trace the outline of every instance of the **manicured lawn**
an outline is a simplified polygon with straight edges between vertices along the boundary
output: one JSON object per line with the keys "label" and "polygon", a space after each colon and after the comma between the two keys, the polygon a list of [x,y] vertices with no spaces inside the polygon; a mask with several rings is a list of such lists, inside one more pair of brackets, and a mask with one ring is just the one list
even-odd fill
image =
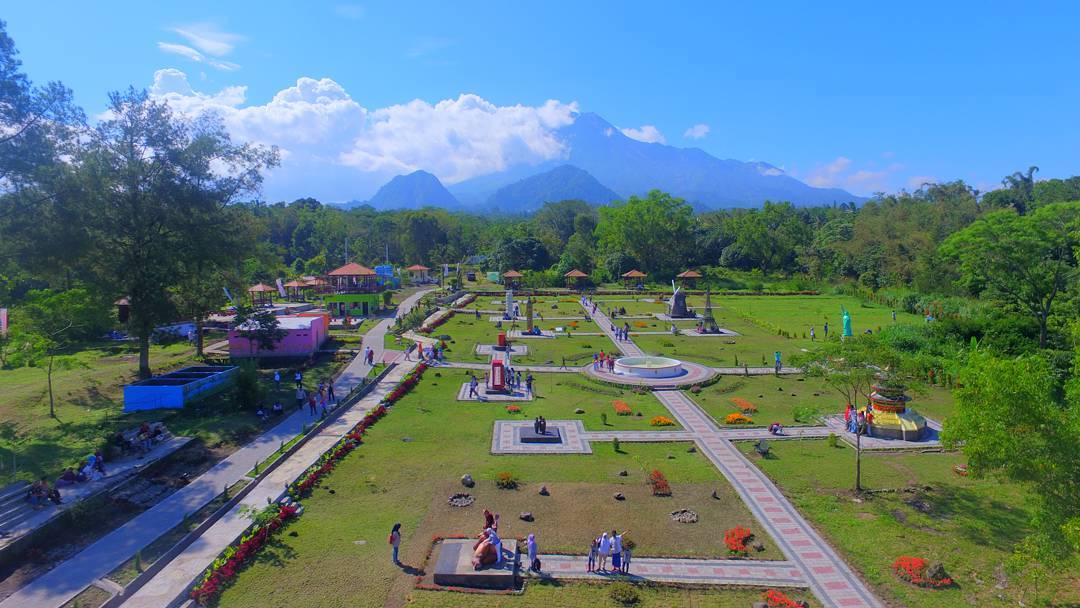
{"label": "manicured lawn", "polygon": [[[609,598],[609,585],[566,582],[536,582],[530,581],[524,594],[519,596],[466,594],[429,591],[414,592],[406,606],[418,608],[590,608],[618,606]],[[639,608],[746,608],[761,599],[762,591],[745,589],[708,590],[637,586],[640,602],[633,605]],[[811,595],[804,591],[785,591],[792,599],[808,599],[812,606],[819,606]]]}
{"label": "manicured lawn", "polygon": [[[208,446],[228,450],[247,441],[263,426],[253,413],[236,411],[226,394],[214,395],[184,411],[164,410],[127,414],[122,413],[122,387],[135,380],[138,364],[137,347],[132,343],[104,342],[86,346],[71,355],[78,364],[74,369],[54,371],[54,390],[56,398],[56,419],[49,417],[45,372],[39,368],[0,369],[0,482],[12,481],[12,458],[14,454],[19,478],[26,479],[57,475],[65,466],[73,465],[95,449],[112,432],[136,427],[144,420],[163,421],[174,434],[199,438]],[[151,365],[156,374],[194,363],[193,349],[184,342],[170,345],[151,347]],[[265,368],[262,373],[268,389],[267,404],[279,398],[287,409],[294,403],[292,369],[282,369],[282,388],[276,391],[271,380],[273,368]],[[309,388],[341,365],[341,359],[325,356],[308,372],[305,383]]]}
{"label": "manicured lawn", "polygon": [[[513,361],[522,363],[562,365],[564,357],[567,365],[582,365],[591,360],[592,352],[611,349],[611,341],[604,335],[584,336],[576,335],[577,331],[599,333],[600,329],[593,321],[574,321],[578,326],[576,331],[572,331],[570,336],[561,335],[551,339],[539,338],[519,339],[514,342],[528,347],[528,354],[514,356]],[[475,354],[476,344],[496,344],[499,330],[495,328],[495,324],[484,317],[479,320],[467,314],[458,314],[435,330],[434,336],[449,335],[447,354],[448,360],[470,362],[488,362],[491,356]],[[570,322],[550,320],[536,323],[545,331],[557,326],[565,326]],[[517,326],[523,330],[526,324],[518,322]],[[504,324],[504,331],[510,325]]]}
{"label": "manicured lawn", "polygon": [[[385,537],[395,521],[403,524],[402,560],[411,566],[421,563],[434,535],[478,533],[484,507],[502,513],[501,533],[510,538],[536,532],[544,551],[585,552],[589,538],[609,529],[629,530],[638,546],[635,555],[724,556],[723,531],[737,524],[759,528],[731,488],[700,454],[687,452],[687,444],[623,444],[621,454],[604,444],[595,445],[593,455],[494,456],[490,452],[492,424],[507,417],[503,405],[462,403],[455,400],[461,377],[456,373],[437,376],[438,368],[429,370],[423,382],[365,436],[365,445],[344,460],[305,503],[305,513],[222,595],[221,606],[398,606],[411,594],[413,576],[391,565]],[[599,597],[592,588],[571,585],[561,590],[564,600],[547,600],[548,605],[581,605]],[[653,468],[663,470],[673,487],[674,497],[651,497],[644,478]],[[449,493],[470,491],[478,501],[467,509],[454,509],[445,504]],[[696,510],[701,518],[698,524],[676,524],[668,513],[681,507]],[[510,472],[522,483],[518,490],[498,490],[492,481],[502,471]],[[610,406],[608,395],[581,404],[588,413]],[[439,594],[423,601],[442,602],[428,605],[457,605],[458,596]],[[764,537],[766,551],[755,556],[763,558],[780,557],[771,539]],[[458,479],[468,472],[478,481],[475,488],[464,490]],[[524,524],[516,516],[524,510],[532,511],[537,521]],[[551,496],[538,496],[539,485],[548,485]],[[612,499],[615,491],[626,494],[625,502]],[[653,605],[670,605],[652,595]],[[720,500],[709,496],[716,489]]]}
{"label": "manicured lawn", "polygon": [[[738,444],[775,482],[854,567],[885,597],[900,605],[916,608],[1017,605],[1019,594],[1015,582],[1004,584],[1003,562],[1028,530],[1032,498],[1021,487],[992,480],[978,480],[956,476],[951,467],[964,459],[957,453],[898,454],[863,456],[863,486],[873,489],[914,487],[919,491],[878,494],[858,502],[853,501],[854,451],[846,447],[831,448],[823,441],[791,441],[772,443],[773,458],[762,459],[752,454],[753,444]],[[958,583],[954,589],[928,590],[901,582],[891,573],[891,563],[901,555],[918,556],[943,563],[948,574]],[[1080,596],[1075,573],[1058,571],[1042,589],[1043,597],[1056,592],[1058,606],[1075,605]]]}
{"label": "manicured lawn", "polygon": [[[786,426],[801,424],[817,424],[816,420],[806,417],[800,421],[795,418],[795,408],[801,408],[823,415],[842,413],[845,403],[842,396],[819,379],[796,376],[770,376],[724,376],[719,382],[704,388],[697,394],[687,393],[697,403],[722,426],[727,415],[739,411],[731,400],[736,397],[748,401],[758,409],[757,414],[748,414],[754,421],[754,426],[766,426],[776,421]],[[950,391],[937,387],[932,387],[912,395],[911,407],[926,416],[940,421],[953,410],[954,404]]]}
{"label": "manicured lawn", "polygon": [[[891,316],[892,309],[882,305],[866,303],[854,297],[831,295],[800,295],[796,296],[729,296],[713,298],[713,305],[734,313],[760,321],[801,336],[805,331],[808,335],[809,327],[814,327],[819,339],[824,336],[823,325],[828,321],[831,335],[842,331],[842,318],[841,307],[846,307],[851,316],[853,333],[861,333],[870,328],[875,333],[881,328],[893,323]],[[897,323],[924,323],[921,317],[897,310]],[[703,305],[703,299],[689,298],[695,306]]]}

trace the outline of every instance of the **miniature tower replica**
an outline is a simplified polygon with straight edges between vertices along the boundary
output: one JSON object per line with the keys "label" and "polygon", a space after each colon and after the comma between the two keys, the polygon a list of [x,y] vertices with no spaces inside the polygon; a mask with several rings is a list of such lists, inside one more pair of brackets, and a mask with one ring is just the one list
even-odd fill
{"label": "miniature tower replica", "polygon": [[681,287],[676,287],[672,280],[673,294],[669,302],[669,309],[668,314],[670,318],[693,318],[695,315],[687,309],[686,302],[686,294],[682,291]]}
{"label": "miniature tower replica", "polygon": [[505,373],[505,368],[503,360],[494,358],[491,361],[491,367],[489,379],[490,386],[488,388],[488,392],[507,392],[507,387]]}
{"label": "miniature tower replica", "polygon": [[910,398],[904,394],[904,386],[889,382],[887,378],[879,377],[879,383],[872,387],[873,391],[870,396],[873,417],[870,429],[873,437],[917,441],[921,438],[926,428],[926,421],[923,416],[906,406]]}
{"label": "miniature tower replica", "polygon": [[702,333],[711,334],[715,334],[719,333],[719,328],[713,316],[711,302],[710,290],[707,289],[705,297],[705,309],[703,318],[701,323],[702,329]]}
{"label": "miniature tower replica", "polygon": [[514,302],[512,289],[507,288],[505,296],[505,307],[503,319],[506,320],[514,320],[513,309],[513,304]]}
{"label": "miniature tower replica", "polygon": [[533,300],[530,296],[526,301],[527,333],[532,334],[534,328],[533,313]]}

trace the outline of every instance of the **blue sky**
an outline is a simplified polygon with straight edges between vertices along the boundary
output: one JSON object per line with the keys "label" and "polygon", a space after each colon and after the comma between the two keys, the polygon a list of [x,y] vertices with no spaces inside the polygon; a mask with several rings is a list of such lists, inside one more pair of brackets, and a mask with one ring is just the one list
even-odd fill
{"label": "blue sky", "polygon": [[1065,3],[781,3],[497,2],[272,2],[69,2],[10,2],[2,13],[32,79],[64,81],[91,115],[103,110],[107,92],[132,85],[149,88],[187,113],[219,109],[236,137],[280,145],[286,153],[283,167],[267,182],[267,199],[314,195],[329,199],[365,198],[390,175],[425,167],[449,183],[494,170],[511,161],[539,161],[557,153],[546,133],[564,123],[572,111],[594,111],[635,137],[703,148],[717,157],[766,161],[813,185],[835,185],[859,194],[910,187],[923,181],[961,178],[985,190],[997,186],[1001,176],[1035,163],[1044,178],[1080,174],[1080,84],[1074,26],[1080,19],[1080,5]]}

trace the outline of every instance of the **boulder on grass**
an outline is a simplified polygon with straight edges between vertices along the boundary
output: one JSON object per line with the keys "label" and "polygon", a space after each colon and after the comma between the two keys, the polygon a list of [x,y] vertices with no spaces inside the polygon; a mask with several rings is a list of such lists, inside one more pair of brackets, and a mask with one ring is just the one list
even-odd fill
{"label": "boulder on grass", "polygon": [[530,512],[521,512],[519,515],[519,519],[523,521],[530,522],[534,522],[534,515]]}
{"label": "boulder on grass", "polygon": [[542,485],[539,490],[539,495],[544,496],[549,496],[549,491],[546,486],[547,485]]}
{"label": "boulder on grass", "polygon": [[464,474],[461,479],[461,484],[467,488],[471,488],[475,486],[475,482],[470,474]]}
{"label": "boulder on grass", "polygon": [[615,493],[614,496],[615,500],[622,501],[626,498],[624,494],[620,492],[621,493]]}

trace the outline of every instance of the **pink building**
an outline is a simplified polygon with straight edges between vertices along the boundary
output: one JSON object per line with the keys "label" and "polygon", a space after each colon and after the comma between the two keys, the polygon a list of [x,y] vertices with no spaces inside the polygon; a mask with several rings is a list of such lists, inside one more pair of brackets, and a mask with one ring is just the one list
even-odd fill
{"label": "pink building", "polygon": [[315,353],[328,336],[327,320],[323,314],[315,316],[278,316],[279,327],[287,332],[273,350],[259,350],[257,341],[250,340],[242,335],[237,329],[230,330],[228,336],[231,357],[308,357]]}

